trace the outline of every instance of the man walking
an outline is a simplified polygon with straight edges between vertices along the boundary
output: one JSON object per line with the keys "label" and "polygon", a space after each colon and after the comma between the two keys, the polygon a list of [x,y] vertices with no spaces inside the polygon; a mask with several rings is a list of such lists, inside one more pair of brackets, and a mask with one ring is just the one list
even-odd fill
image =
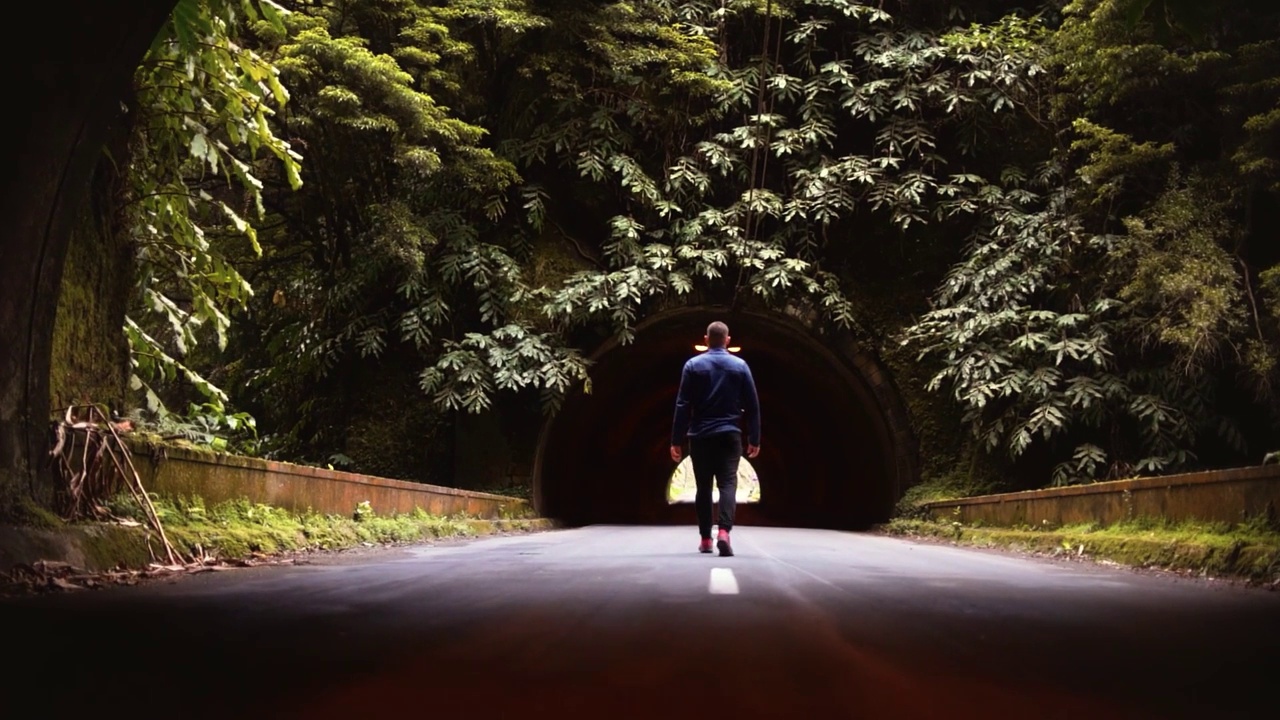
{"label": "man walking", "polygon": [[735,510],[738,466],[743,453],[741,421],[746,417],[747,458],[755,458],[759,452],[761,429],[758,397],[753,377],[747,363],[728,352],[729,332],[725,323],[717,321],[708,326],[705,338],[706,352],[689,359],[684,365],[675,408],[670,450],[671,460],[680,463],[685,437],[689,439],[691,460],[696,484],[695,505],[701,539],[698,551],[709,554],[712,550],[711,529],[712,522],[711,485],[714,476],[719,490],[719,509],[717,547],[721,556],[733,556],[730,538]]}

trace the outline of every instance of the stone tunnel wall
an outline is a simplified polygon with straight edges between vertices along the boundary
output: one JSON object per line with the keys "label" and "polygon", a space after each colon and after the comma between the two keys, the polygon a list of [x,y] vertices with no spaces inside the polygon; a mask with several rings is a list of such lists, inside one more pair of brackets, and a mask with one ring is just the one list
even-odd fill
{"label": "stone tunnel wall", "polygon": [[26,497],[47,498],[52,487],[48,472],[40,472],[50,406],[49,389],[54,320],[69,238],[108,137],[111,119],[128,89],[137,64],[174,5],[173,0],[132,0],[108,4],[91,0],[52,0],[29,7],[23,20],[32,28],[57,28],[42,41],[6,43],[0,51],[6,66],[15,69],[8,88],[13,98],[21,98],[21,112],[11,113],[11,124],[0,139],[0,171],[4,192],[0,194],[0,357],[0,516],[13,514]]}
{"label": "stone tunnel wall", "polygon": [[[74,214],[53,330],[53,345],[50,363],[50,399],[52,412],[59,415],[68,405],[96,403],[125,411],[129,360],[129,347],[123,329],[135,277],[134,248],[118,225],[116,214],[119,186],[114,164],[104,155],[95,168],[89,195],[81,202]],[[128,129],[122,122],[111,133],[111,156],[121,163],[126,160]]]}

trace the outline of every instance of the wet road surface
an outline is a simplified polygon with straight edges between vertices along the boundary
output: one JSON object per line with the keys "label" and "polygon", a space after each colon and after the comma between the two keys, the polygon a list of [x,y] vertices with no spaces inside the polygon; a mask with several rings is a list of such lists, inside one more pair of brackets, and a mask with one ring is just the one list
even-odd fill
{"label": "wet road surface", "polygon": [[202,574],[166,583],[0,601],[0,630],[16,667],[0,673],[0,718],[49,717],[124,709],[138,717],[357,718],[361,717],[756,718],[1275,718],[1280,665],[1280,593],[1074,563],[1058,563],[872,535],[774,528],[738,528],[732,559],[695,553],[696,533],[688,528],[597,527],[397,549],[347,561]]}

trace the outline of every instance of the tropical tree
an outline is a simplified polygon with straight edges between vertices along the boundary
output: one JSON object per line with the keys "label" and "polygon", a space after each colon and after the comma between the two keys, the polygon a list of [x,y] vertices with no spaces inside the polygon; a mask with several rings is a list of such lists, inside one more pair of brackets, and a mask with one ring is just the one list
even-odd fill
{"label": "tropical tree", "polygon": [[[261,167],[274,165],[294,189],[301,185],[298,151],[274,132],[271,119],[290,98],[272,62],[235,41],[242,29],[257,24],[282,31],[284,11],[270,0],[181,0],[135,73],[130,111],[132,132],[125,175],[129,185],[120,211],[136,251],[139,270],[136,297],[124,328],[130,342],[133,371],[130,387],[144,395],[148,410],[158,415],[170,414],[161,395],[199,400],[178,413],[191,412],[214,430],[240,431],[253,418],[228,410],[226,392],[204,377],[185,360],[198,344],[212,340],[225,349],[233,310],[245,306],[254,291],[232,261],[242,247],[261,254],[256,225],[264,216]],[[174,393],[174,385],[194,389],[194,394]]]}
{"label": "tropical tree", "polygon": [[[1004,231],[974,243],[937,292],[936,306],[907,336],[944,363],[933,384],[948,386],[986,446],[1018,456],[1039,440],[1065,457],[1052,473],[1055,483],[1174,470],[1197,463],[1199,450],[1223,459],[1248,451],[1242,423],[1264,429],[1275,421],[1276,253],[1259,240],[1275,225],[1257,209],[1274,201],[1278,89],[1276,57],[1280,12],[1244,2],[1213,5],[1122,0],[1080,0],[1064,6],[1062,23],[1048,39],[1055,82],[1050,122],[1063,143],[1051,156],[1050,201],[1035,212],[999,219]],[[1272,408],[1270,418],[1251,409],[1257,401]]]}

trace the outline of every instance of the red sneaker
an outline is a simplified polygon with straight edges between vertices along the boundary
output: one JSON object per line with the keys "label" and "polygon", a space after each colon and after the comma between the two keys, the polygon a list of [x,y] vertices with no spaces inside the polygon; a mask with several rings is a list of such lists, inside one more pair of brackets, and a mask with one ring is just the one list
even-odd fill
{"label": "red sneaker", "polygon": [[699,548],[699,552],[704,553],[711,553],[713,545],[711,538],[704,538],[700,541]]}
{"label": "red sneaker", "polygon": [[729,532],[725,530],[719,530],[716,545],[719,551],[720,556],[731,556],[734,554],[730,543]]}

